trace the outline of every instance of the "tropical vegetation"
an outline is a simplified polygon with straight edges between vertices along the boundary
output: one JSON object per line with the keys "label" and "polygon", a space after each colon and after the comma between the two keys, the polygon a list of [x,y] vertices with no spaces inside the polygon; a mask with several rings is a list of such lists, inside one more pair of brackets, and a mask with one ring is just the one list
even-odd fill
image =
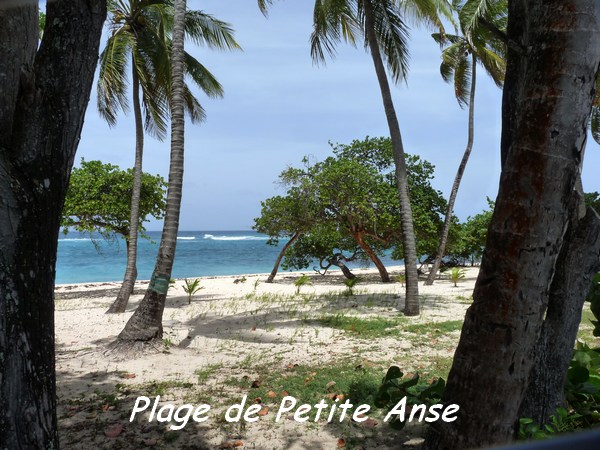
{"label": "tropical vegetation", "polygon": [[[353,45],[361,40],[371,55],[380,89],[390,134],[392,145],[400,212],[398,216],[401,224],[406,277],[406,297],[404,311],[407,315],[419,315],[417,260],[417,253],[413,217],[411,206],[406,158],[399,124],[394,106],[387,71],[395,83],[406,78],[408,67],[408,41],[409,31],[406,18],[411,18],[439,29],[444,30],[440,15],[452,21],[450,5],[446,0],[405,1],[383,0],[355,0],[325,1],[317,0],[314,7],[313,22],[313,31],[311,37],[311,57],[318,62],[324,62],[326,55],[335,56],[335,46],[343,40]],[[259,7],[264,11],[273,0],[258,0]]]}
{"label": "tropical vegetation", "polygon": [[[133,182],[133,169],[122,170],[117,166],[99,161],[86,161],[82,160],[80,166],[73,169],[71,173],[68,191],[62,213],[61,226],[65,234],[71,230],[88,234],[99,233],[104,239],[111,239],[118,236],[124,239],[127,245],[130,234],[130,201]],[[166,183],[161,176],[142,173],[139,209],[139,223],[137,229],[143,236],[145,230],[144,223],[151,217],[158,220],[163,218],[165,205]]]}
{"label": "tropical vegetation", "polygon": [[[109,36],[100,57],[97,87],[98,97],[97,103],[100,114],[111,125],[115,125],[119,111],[127,112],[129,108],[128,91],[130,71],[136,142],[135,147],[134,181],[131,199],[131,223],[138,223],[144,141],[144,131],[161,140],[166,137],[167,125],[172,107],[171,55],[174,14],[173,2],[169,0],[109,0],[108,5],[108,22]],[[217,49],[234,49],[239,48],[233,36],[233,31],[229,25],[201,11],[187,11],[185,21],[185,33],[194,43]],[[185,75],[209,97],[222,97],[223,89],[213,75],[191,54],[184,53]],[[129,239],[126,271],[121,290],[108,312],[124,312],[136,278],[137,230],[132,227]],[[184,106],[192,122],[201,122],[205,116],[204,109],[187,84],[184,84]]]}
{"label": "tropical vegetation", "polygon": [[[394,256],[400,260],[405,254],[402,230],[397,220],[400,209],[396,188],[396,173],[394,169],[392,143],[389,138],[366,138],[361,141],[356,140],[348,144],[332,145],[333,155],[320,162],[311,163],[308,158],[304,158],[302,168],[291,167],[283,171],[280,177],[281,184],[288,189],[287,195],[274,197],[263,202],[262,216],[255,220],[255,229],[270,236],[269,244],[276,244],[283,235],[297,236],[284,250],[284,267],[300,269],[308,267],[316,260],[321,270],[325,271],[332,266],[338,266],[348,278],[354,277],[345,264],[356,259],[370,259],[377,268],[383,282],[392,281],[380,257],[383,251],[394,249]],[[446,205],[440,193],[431,187],[434,169],[432,165],[416,156],[407,155],[407,163],[415,217],[418,255],[426,255],[435,248],[441,224],[441,217]],[[283,221],[271,221],[275,210]],[[300,192],[304,196],[301,204],[297,200]]]}

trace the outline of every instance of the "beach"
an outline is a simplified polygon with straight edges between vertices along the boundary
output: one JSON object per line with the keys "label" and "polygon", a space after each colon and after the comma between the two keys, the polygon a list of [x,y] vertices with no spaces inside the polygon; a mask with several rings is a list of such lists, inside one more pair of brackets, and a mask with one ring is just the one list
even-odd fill
{"label": "beach", "polygon": [[[107,316],[106,310],[118,292],[119,283],[93,283],[56,286],[56,358],[59,426],[62,444],[67,448],[204,448],[231,448],[243,444],[243,448],[277,449],[378,448],[397,448],[398,439],[409,447],[420,442],[421,426],[411,424],[399,432],[392,430],[376,412],[365,424],[346,419],[343,423],[315,422],[296,422],[292,417],[274,422],[275,411],[286,393],[293,397],[292,387],[286,390],[286,377],[302,376],[306,385],[322,383],[318,374],[327,372],[330,378],[349,369],[380,379],[390,365],[397,365],[406,373],[421,373],[426,379],[448,371],[458,338],[463,317],[470,300],[478,268],[468,268],[456,288],[445,274],[432,286],[419,285],[421,297],[421,315],[405,318],[401,313],[404,289],[399,282],[381,283],[375,269],[355,270],[360,280],[351,293],[337,272],[323,276],[309,271],[310,283],[297,288],[294,283],[302,274],[281,273],[272,284],[264,283],[267,275],[201,277],[202,289],[189,301],[181,279],[169,291],[163,318],[164,332],[163,343],[145,354],[123,356],[110,348],[143,295],[147,281],[138,282],[126,313]],[[183,429],[171,430],[168,423],[148,422],[149,409],[129,421],[136,398],[145,396],[154,401],[159,394],[159,405],[208,404],[211,408],[210,418],[203,423],[189,422]],[[224,411],[245,396],[268,411],[254,423],[229,423],[223,419]],[[337,394],[333,378],[321,387],[324,399]],[[383,323],[382,331],[360,331],[364,324],[371,324]],[[392,278],[402,267],[391,267]],[[277,381],[273,374],[283,374]]]}

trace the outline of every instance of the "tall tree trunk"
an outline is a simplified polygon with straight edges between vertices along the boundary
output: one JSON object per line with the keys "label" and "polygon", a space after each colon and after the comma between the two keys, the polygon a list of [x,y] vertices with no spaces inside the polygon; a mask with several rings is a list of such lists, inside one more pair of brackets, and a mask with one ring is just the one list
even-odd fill
{"label": "tall tree trunk", "polygon": [[600,63],[600,10],[597,3],[571,0],[525,0],[509,2],[508,38],[523,48],[521,52],[511,47],[503,103],[503,129],[502,151],[503,164],[498,197],[488,233],[486,249],[474,293],[474,301],[467,313],[443,401],[460,405],[459,419],[450,423],[440,421],[433,424],[428,433],[425,446],[429,449],[477,448],[506,442],[512,439],[520,408],[527,388],[535,351],[549,299],[549,292],[563,246],[579,174],[594,89],[596,73]]}
{"label": "tall tree trunk", "polygon": [[135,68],[135,62],[132,62],[132,78],[133,104],[135,123],[136,138],[135,153],[135,159],[133,173],[133,180],[130,217],[129,226],[129,233],[127,241],[127,258],[126,269],[123,282],[116,299],[106,313],[121,313],[125,311],[137,277],[137,253],[139,214],[141,191],[142,165],[143,158],[144,136],[140,98],[139,92],[140,88],[139,76]]}
{"label": "tall tree trunk", "polygon": [[296,232],[290,239],[283,247],[277,258],[273,268],[271,272],[266,281],[268,283],[272,283],[278,271],[279,266],[283,257],[289,248],[301,235],[301,232]]}
{"label": "tall tree trunk", "polygon": [[476,68],[477,60],[474,52],[472,55],[472,67],[468,119],[468,141],[461,161],[454,180],[448,202],[445,219],[435,260],[425,283],[425,285],[432,285],[436,277],[443,257],[445,253],[449,232],[452,221],[453,209],[463,175],[473,147],[474,137],[474,110],[476,86]]}
{"label": "tall tree trunk", "polygon": [[186,0],[175,0],[172,52],[171,108],[172,114],[171,143],[171,155],[166,206],[166,211],[160,245],[156,263],[150,283],[142,301],[118,337],[120,341],[145,341],[162,337],[162,318],[168,288],[175,256],[181,204],[184,164],[184,66],[183,62],[184,50],[184,23],[186,7]]}
{"label": "tall tree trunk", "polygon": [[56,254],[61,212],[89,97],[98,55],[101,30],[106,14],[106,4],[102,1],[67,0],[47,2],[47,23],[43,40],[38,51],[38,1],[24,0],[18,2],[1,2],[0,7],[0,139],[0,284],[0,447],[13,450],[58,448],[56,413],[54,334],[54,287]]}
{"label": "tall tree trunk", "polygon": [[583,305],[590,286],[592,277],[600,268],[600,218],[592,208],[588,208],[585,216],[576,220],[570,227],[566,236],[566,244],[563,248],[557,264],[557,270],[552,282],[548,307],[535,352],[535,363],[530,376],[528,388],[519,415],[533,419],[537,423],[547,423],[558,407],[565,406],[564,390],[567,372],[581,319]]}
{"label": "tall tree trunk", "polygon": [[389,84],[379,48],[374,24],[372,0],[362,0],[364,8],[366,37],[377,75],[391,138],[394,158],[399,200],[401,213],[402,239],[405,263],[406,283],[406,289],[404,315],[419,315],[417,259],[415,236],[408,184],[408,176],[402,139],[398,121],[393,103]]}
{"label": "tall tree trunk", "polygon": [[375,265],[380,275],[382,282],[391,282],[389,274],[386,268],[377,255],[373,250],[364,240],[362,234],[358,233],[353,233],[353,236],[361,248],[368,256]]}

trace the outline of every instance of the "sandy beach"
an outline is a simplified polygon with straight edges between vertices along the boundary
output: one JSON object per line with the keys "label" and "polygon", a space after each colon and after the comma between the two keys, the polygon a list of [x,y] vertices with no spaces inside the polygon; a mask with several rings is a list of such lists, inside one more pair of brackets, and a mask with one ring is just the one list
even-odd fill
{"label": "sandy beach", "polygon": [[[138,282],[126,314],[106,315],[106,310],[118,292],[119,283],[97,283],[56,286],[56,358],[59,429],[63,448],[180,448],[184,449],[225,448],[281,449],[388,448],[403,443],[408,449],[420,443],[421,426],[411,424],[398,433],[381,420],[381,412],[371,414],[366,422],[294,421],[290,412],[276,423],[275,417],[285,393],[294,397],[293,387],[287,388],[286,381],[301,377],[305,385],[321,383],[328,376],[333,379],[322,386],[323,397],[341,399],[350,393],[337,391],[335,375],[347,369],[380,378],[390,365],[397,365],[406,373],[420,372],[425,378],[447,374],[459,335],[460,325],[471,299],[478,268],[466,268],[466,276],[455,286],[445,275],[432,286],[419,285],[421,297],[421,316],[405,318],[399,311],[403,305],[403,288],[400,283],[381,283],[375,269],[356,270],[360,280],[350,293],[338,272],[324,276],[307,272],[312,284],[302,286],[298,294],[294,282],[301,274],[280,273],[272,284],[265,283],[266,275],[210,277],[201,279],[202,288],[189,303],[180,279],[169,292],[163,317],[164,343],[145,355],[125,356],[109,349],[143,295],[147,282]],[[208,404],[211,408],[208,420],[201,423],[190,421],[181,430],[172,430],[166,422],[149,421],[149,409],[130,418],[137,396],[146,396],[153,401],[159,394],[159,405]],[[260,420],[252,423],[229,423],[222,417],[227,409],[245,396],[252,403],[261,404]],[[361,330],[360,326],[386,320],[381,336]],[[392,276],[399,273],[400,267],[389,268]]]}

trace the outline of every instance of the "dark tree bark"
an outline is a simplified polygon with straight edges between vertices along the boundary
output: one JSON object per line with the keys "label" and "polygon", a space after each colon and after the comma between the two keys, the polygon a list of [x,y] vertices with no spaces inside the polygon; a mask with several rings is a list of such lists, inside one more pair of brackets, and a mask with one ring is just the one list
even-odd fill
{"label": "dark tree bark", "polygon": [[273,268],[271,272],[266,281],[268,283],[272,283],[277,273],[282,259],[286,252],[301,235],[301,232],[296,232],[290,239],[283,247],[277,258]]}
{"label": "dark tree bark", "polygon": [[54,342],[54,310],[53,297],[57,244],[61,211],[89,97],[98,55],[100,35],[106,12],[106,1],[58,0],[47,3],[47,20],[43,40],[38,51],[38,2],[29,0],[1,2],[0,8],[0,147],[0,292],[0,447],[10,449],[32,449],[57,448]]}
{"label": "dark tree bark", "polygon": [[485,253],[474,292],[474,302],[467,312],[443,402],[460,404],[459,418],[450,424],[438,420],[429,430],[425,446],[429,449],[477,448],[511,441],[534,362],[534,354],[548,303],[551,284],[565,241],[565,234],[572,217],[574,194],[581,164],[596,75],[600,62],[600,8],[597,3],[574,0],[514,0],[509,3],[508,37],[525,49],[522,53],[511,47],[503,103],[502,170],[499,193],[488,234]]}
{"label": "dark tree bark", "polygon": [[519,416],[531,418],[539,424],[547,423],[558,407],[565,406],[564,389],[568,369],[581,318],[585,298],[591,284],[592,277],[600,268],[600,218],[592,208],[588,208],[585,216],[571,225],[566,237],[566,244],[563,248],[557,264],[557,270],[552,282],[548,307],[538,342],[535,351],[535,364],[530,376],[528,389]]}
{"label": "dark tree bark", "polygon": [[[395,168],[400,209],[400,220],[402,228],[402,241],[404,253],[406,282],[406,289],[404,315],[419,315],[417,257],[415,236],[408,184],[408,177],[404,149],[399,125],[393,102],[390,88],[378,43],[373,15],[373,0],[362,0],[365,18],[365,32],[368,45],[373,61],[381,93],[391,138]],[[382,281],[390,281],[386,271],[386,280],[382,274]]]}

